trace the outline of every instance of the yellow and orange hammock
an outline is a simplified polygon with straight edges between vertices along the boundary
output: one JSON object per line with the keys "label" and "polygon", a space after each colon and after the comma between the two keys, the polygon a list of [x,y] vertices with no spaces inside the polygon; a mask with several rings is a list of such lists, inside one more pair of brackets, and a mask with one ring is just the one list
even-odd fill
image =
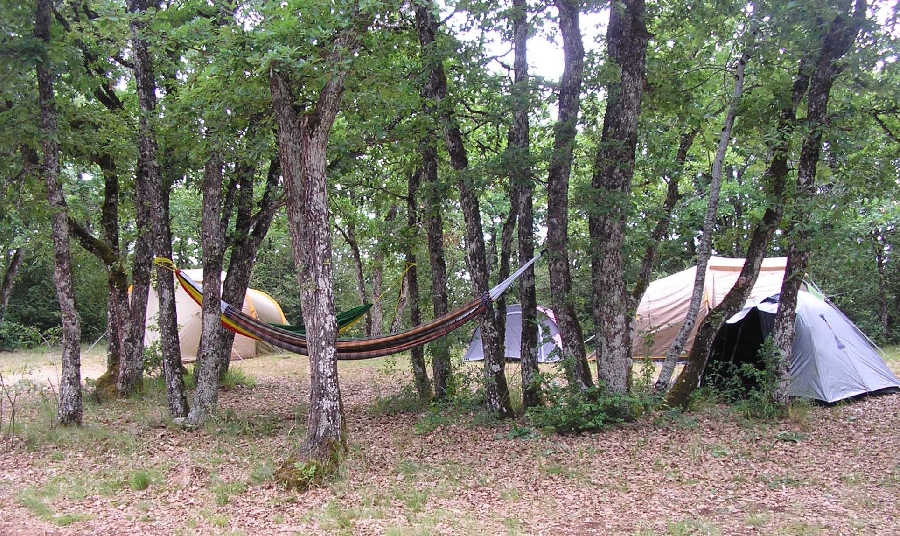
{"label": "yellow and orange hammock", "polygon": [[[399,353],[424,345],[448,334],[477,317],[495,300],[506,291],[519,276],[541,257],[539,253],[505,280],[480,297],[457,309],[427,323],[396,334],[362,339],[337,339],[337,360],[364,360]],[[308,356],[307,338],[304,333],[290,330],[258,320],[221,300],[221,322],[224,327],[238,334],[262,341],[290,352]],[[154,263],[173,271],[187,293],[201,306],[203,297],[202,287],[180,269],[169,259],[157,258]]]}

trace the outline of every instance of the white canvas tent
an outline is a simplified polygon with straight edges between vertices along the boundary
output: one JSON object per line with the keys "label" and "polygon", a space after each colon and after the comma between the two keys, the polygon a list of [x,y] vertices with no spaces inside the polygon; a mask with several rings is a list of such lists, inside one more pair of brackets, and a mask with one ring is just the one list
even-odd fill
{"label": "white canvas tent", "polygon": [[[790,396],[815,399],[830,403],[870,392],[900,389],[900,381],[887,367],[876,349],[856,326],[832,304],[807,292],[799,292],[798,297],[794,343],[792,348]],[[709,367],[715,370],[722,370],[722,363],[733,365],[724,369],[734,371],[745,363],[759,363],[758,349],[767,336],[772,333],[778,305],[777,297],[771,297],[754,306],[747,307],[729,319],[719,333],[711,351]]]}
{"label": "white canvas tent", "polygon": [[[637,309],[633,327],[632,354],[635,358],[646,356],[662,358],[673,342],[688,312],[696,271],[696,266],[652,282],[649,286]],[[736,282],[744,263],[744,259],[712,257],[708,264],[702,301],[696,324],[684,348],[686,352],[691,348],[696,331],[706,314],[721,301]],[[764,259],[756,284],[748,300],[749,305],[780,292],[787,261],[786,257]]]}
{"label": "white canvas tent", "polygon": [[[187,293],[181,286],[176,284],[176,310],[182,358],[186,360],[196,359],[198,351],[201,328],[201,308]],[[266,322],[286,324],[287,321],[279,304],[269,295],[261,291],[248,289],[245,295],[243,312]],[[266,343],[236,334],[233,345],[231,359],[240,359],[278,352],[278,350]],[[146,320],[145,345],[151,344],[159,339],[158,322],[157,316],[159,312],[158,297],[155,290],[151,288],[148,304]],[[183,271],[196,281],[203,281],[202,269]]]}
{"label": "white canvas tent", "polygon": [[[538,325],[538,338],[539,346],[537,359],[539,363],[546,363],[555,362],[560,360],[559,352],[552,352],[558,348],[562,349],[562,343],[558,328],[552,310],[538,305],[537,319]],[[510,359],[521,359],[522,318],[521,305],[514,304],[507,306],[505,341],[505,358]],[[475,331],[464,357],[464,361],[479,361],[484,359],[484,355],[480,327]]]}

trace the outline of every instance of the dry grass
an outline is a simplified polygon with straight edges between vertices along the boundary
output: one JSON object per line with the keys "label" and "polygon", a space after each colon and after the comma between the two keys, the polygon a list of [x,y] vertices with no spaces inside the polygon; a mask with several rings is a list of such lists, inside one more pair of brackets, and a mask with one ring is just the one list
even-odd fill
{"label": "dry grass", "polygon": [[[407,394],[408,366],[403,358],[339,364],[351,447],[338,480],[300,495],[274,486],[272,472],[304,436],[308,369],[304,358],[272,356],[232,364],[257,385],[221,392],[220,420],[192,433],[169,426],[162,391],[150,388],[142,397],[101,406],[88,404],[83,428],[71,430],[52,427],[53,393],[40,385],[26,392],[20,402],[19,428],[11,438],[0,433],[0,534],[619,534],[900,534],[896,497],[900,494],[900,456],[896,448],[900,395],[876,397],[830,408],[811,406],[778,424],[747,423],[722,406],[708,405],[689,413],[659,412],[627,427],[603,433],[563,437],[532,432],[524,422],[493,422],[475,407],[420,408]],[[6,373],[25,361],[40,370],[42,357],[0,356],[0,371]],[[891,368],[898,370],[900,351],[890,357]]]}

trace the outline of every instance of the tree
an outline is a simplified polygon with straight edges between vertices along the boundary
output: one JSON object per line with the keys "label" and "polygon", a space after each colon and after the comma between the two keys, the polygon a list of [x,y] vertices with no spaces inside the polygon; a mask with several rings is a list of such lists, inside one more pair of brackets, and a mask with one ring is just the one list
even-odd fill
{"label": "tree", "polygon": [[[435,46],[438,29],[438,22],[434,14],[434,6],[429,2],[416,7],[416,24],[425,59],[428,79],[425,86],[425,97],[430,103],[443,133],[444,143],[449,155],[451,166],[454,170],[466,227],[467,259],[475,294],[487,297],[489,274],[479,204],[469,173],[468,155],[459,125],[454,116],[451,107],[444,101],[448,98],[447,80],[443,65],[443,60]],[[480,319],[485,356],[484,365],[485,397],[488,408],[503,418],[513,417],[504,367],[504,347],[493,304],[489,303]]]}
{"label": "tree", "polygon": [[781,403],[787,402],[790,383],[790,366],[793,345],[797,298],[810,257],[809,236],[811,231],[805,224],[809,215],[804,205],[812,200],[815,191],[816,173],[822,147],[823,132],[827,125],[828,103],[834,81],[843,69],[840,61],[856,39],[866,15],[867,4],[866,0],[857,0],[851,16],[851,1],[840,3],[834,17],[821,37],[821,44],[809,82],[806,125],[806,133],[800,152],[794,210],[794,219],[789,232],[788,261],[776,316],[772,339],[781,356],[776,374],[779,379],[775,398]]}
{"label": "tree", "polygon": [[[656,383],[656,390],[663,391],[667,389],[678,358],[681,354],[688,337],[694,326],[700,307],[705,287],[707,266],[712,254],[712,236],[715,231],[715,226],[722,180],[723,169],[727,150],[731,140],[733,127],[743,92],[746,66],[750,56],[749,48],[753,45],[751,40],[738,60],[735,70],[735,84],[731,100],[720,136],[712,167],[706,214],[698,249],[697,266],[691,300],[684,321],[667,353]],[[755,30],[751,29],[749,33],[754,37]]]}
{"label": "tree", "polygon": [[627,392],[631,362],[630,313],[622,248],[625,238],[627,202],[634,170],[637,127],[645,79],[646,50],[649,37],[645,20],[645,6],[643,0],[625,0],[612,5],[607,33],[607,53],[617,73],[607,87],[608,94],[602,136],[595,158],[592,183],[595,206],[591,209],[589,221],[592,255],[592,294],[593,316],[599,342],[597,357],[598,379],[613,393]]}
{"label": "tree", "polygon": [[566,369],[569,381],[577,390],[584,390],[593,385],[585,353],[583,332],[575,310],[568,250],[569,223],[568,218],[568,196],[582,83],[584,74],[584,49],[579,24],[579,7],[569,0],[556,0],[560,30],[563,40],[565,67],[559,85],[557,100],[558,117],[554,127],[553,147],[549,164],[547,184],[547,253],[550,276],[551,301],[561,335],[564,356],[572,365]]}
{"label": "tree", "polygon": [[154,235],[154,218],[161,188],[160,168],[157,158],[157,144],[150,114],[156,109],[156,87],[149,45],[141,34],[146,26],[145,16],[149,6],[146,0],[127,0],[127,11],[135,15],[130,25],[134,58],[134,75],[139,106],[138,158],[135,182],[136,223],[138,235],[134,247],[130,310],[131,316],[126,346],[117,381],[117,388],[120,394],[126,396],[136,391],[142,383],[143,371],[143,346],[146,310],[151,272],[152,251],[156,241]]}
{"label": "tree", "polygon": [[23,256],[22,254],[23,250],[21,247],[13,250],[11,254],[6,251],[3,273],[2,284],[0,284],[0,322],[2,324],[9,301],[10,296],[15,278],[22,261]]}
{"label": "tree", "polygon": [[80,321],[76,310],[71,253],[68,238],[67,208],[60,176],[59,147],[57,141],[57,114],[53,83],[54,74],[50,59],[52,0],[37,0],[34,35],[45,47],[36,64],[36,70],[40,105],[41,143],[43,160],[42,171],[46,184],[48,199],[51,210],[52,234],[55,261],[54,280],[61,313],[63,334],[62,367],[57,416],[59,423],[65,425],[81,425],[83,409],[80,368]]}
{"label": "tree", "polygon": [[[533,202],[534,182],[530,149],[530,127],[528,115],[531,107],[527,58],[527,48],[529,29],[527,4],[526,0],[514,0],[509,18],[512,24],[514,48],[514,81],[512,89],[512,112],[513,120],[509,135],[509,143],[507,152],[512,196],[511,203],[515,203],[518,216],[518,249],[519,259],[530,259],[535,255],[534,236],[534,211]],[[538,344],[537,335],[537,303],[533,265],[519,279],[519,291],[522,315],[522,332],[520,352],[523,409],[541,404],[540,388],[536,381],[538,372],[537,357]]]}
{"label": "tree", "polygon": [[224,234],[221,227],[222,205],[223,162],[219,154],[214,150],[207,163],[202,184],[203,199],[201,236],[203,275],[203,298],[201,316],[202,327],[198,353],[197,388],[195,394],[194,405],[187,417],[187,423],[193,425],[199,424],[215,413],[218,399],[218,387],[222,330],[220,320],[221,314],[221,278],[224,250]]}
{"label": "tree", "polygon": [[686,407],[690,396],[699,385],[714,338],[724,321],[740,310],[758,278],[760,266],[767,253],[770,241],[781,220],[784,210],[784,195],[789,173],[789,162],[792,133],[797,121],[796,112],[808,89],[810,72],[808,53],[801,55],[796,74],[789,90],[782,87],[777,94],[780,109],[774,135],[769,140],[769,152],[772,157],[763,179],[769,203],[759,222],[755,226],[748,245],[745,262],[735,284],[718,305],[709,312],[699,327],[685,366],[672,388],[667,395],[667,403],[673,406]]}
{"label": "tree", "polygon": [[[326,186],[326,150],[331,129],[339,110],[349,65],[347,61],[355,55],[361,37],[372,17],[354,5],[349,13],[335,13],[329,47],[312,49],[322,60],[324,72],[315,72],[315,67],[299,70],[282,61],[269,61],[269,77],[273,108],[277,127],[280,161],[286,189],[288,224],[291,233],[294,259],[297,266],[304,321],[307,333],[310,365],[310,392],[306,439],[297,454],[283,464],[278,473],[280,479],[288,485],[304,487],[309,481],[298,468],[303,462],[314,468],[313,473],[333,471],[342,453],[346,450],[345,423],[337,372],[336,349],[337,328],[334,309],[332,254],[329,207]],[[316,80],[325,82],[299,114],[294,107],[297,103],[291,85]],[[292,22],[303,28],[298,19],[291,15]]]}

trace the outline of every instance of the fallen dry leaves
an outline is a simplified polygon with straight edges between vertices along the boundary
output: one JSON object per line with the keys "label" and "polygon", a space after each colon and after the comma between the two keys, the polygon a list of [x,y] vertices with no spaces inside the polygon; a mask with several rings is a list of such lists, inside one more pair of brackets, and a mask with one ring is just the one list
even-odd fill
{"label": "fallen dry leaves", "polygon": [[[512,423],[476,424],[474,415],[468,412],[375,414],[375,399],[396,394],[407,379],[400,373],[385,374],[378,364],[342,364],[342,390],[349,426],[350,449],[341,475],[334,483],[301,494],[282,490],[271,482],[271,472],[303,437],[308,380],[303,360],[267,357],[238,365],[258,382],[255,387],[222,392],[219,422],[191,432],[168,426],[163,404],[145,400],[88,408],[84,430],[47,432],[41,411],[23,412],[27,430],[18,437],[0,439],[0,534],[455,534],[900,534],[900,459],[897,428],[900,421],[900,395],[876,397],[832,408],[812,407],[800,421],[766,425],[745,423],[716,405],[687,415],[654,415],[614,431],[574,436],[539,435],[516,437]],[[131,483],[145,474],[150,484],[143,489]],[[428,417],[431,426],[418,426]]]}

